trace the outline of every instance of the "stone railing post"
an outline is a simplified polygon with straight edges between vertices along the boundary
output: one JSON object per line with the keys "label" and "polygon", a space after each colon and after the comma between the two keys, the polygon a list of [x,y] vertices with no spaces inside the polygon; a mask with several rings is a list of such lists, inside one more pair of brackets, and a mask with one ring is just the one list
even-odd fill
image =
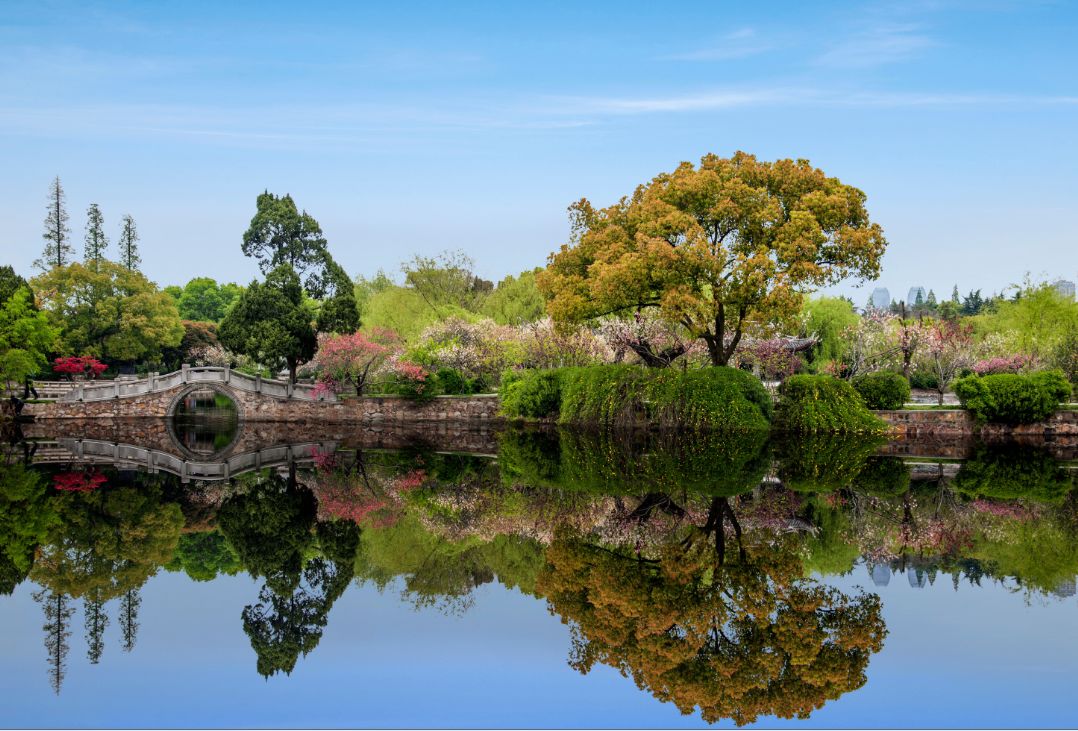
{"label": "stone railing post", "polygon": [[231,370],[230,366],[225,366],[223,373],[223,379],[224,383],[229,384],[231,379]]}
{"label": "stone railing post", "polygon": [[255,376],[255,393],[261,393],[262,387],[262,377],[260,374]]}
{"label": "stone railing post", "polygon": [[149,390],[152,394],[156,389],[156,384],[157,372],[151,372],[148,374]]}
{"label": "stone railing post", "polygon": [[294,385],[289,381],[286,385],[286,398],[293,398]]}
{"label": "stone railing post", "polygon": [[189,379],[189,365],[185,363],[181,365],[181,381],[184,383],[188,383]]}
{"label": "stone railing post", "polygon": [[114,386],[114,398],[119,399],[120,397],[120,382],[116,379],[113,384]]}
{"label": "stone railing post", "polygon": [[81,402],[84,400],[84,384],[80,383],[76,385],[77,400]]}

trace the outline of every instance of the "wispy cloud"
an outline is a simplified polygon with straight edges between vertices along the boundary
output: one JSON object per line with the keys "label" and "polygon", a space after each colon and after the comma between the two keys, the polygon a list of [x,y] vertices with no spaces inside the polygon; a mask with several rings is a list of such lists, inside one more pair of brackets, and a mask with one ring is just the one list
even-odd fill
{"label": "wispy cloud", "polygon": [[696,61],[711,61],[739,59],[763,53],[773,49],[775,45],[775,41],[761,38],[753,28],[743,28],[721,36],[714,44],[691,51],[663,56],[663,60]]}
{"label": "wispy cloud", "polygon": [[845,68],[865,68],[904,61],[914,58],[926,50],[940,44],[936,40],[926,33],[921,26],[911,23],[884,23],[850,35],[833,45],[816,59],[817,63],[825,66]]}

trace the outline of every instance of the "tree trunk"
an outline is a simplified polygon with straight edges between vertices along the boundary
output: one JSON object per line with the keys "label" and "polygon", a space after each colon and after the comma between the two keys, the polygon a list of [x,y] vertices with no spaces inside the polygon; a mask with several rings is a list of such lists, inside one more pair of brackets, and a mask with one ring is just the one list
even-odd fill
{"label": "tree trunk", "polygon": [[289,372],[290,383],[295,385],[297,378],[297,368],[298,366],[296,358],[288,358],[287,361]]}

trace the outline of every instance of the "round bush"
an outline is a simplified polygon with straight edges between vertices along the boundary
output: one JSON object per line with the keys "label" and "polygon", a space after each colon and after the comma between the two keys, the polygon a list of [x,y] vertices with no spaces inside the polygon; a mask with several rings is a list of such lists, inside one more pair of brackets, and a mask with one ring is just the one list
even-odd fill
{"label": "round bush", "polygon": [[954,389],[963,407],[970,411],[978,421],[1013,424],[1032,423],[1045,420],[1057,410],[1060,404],[1071,396],[1071,386],[1061,371],[1045,371],[1028,375],[1008,374],[996,374],[984,376],[970,375],[955,382]]}
{"label": "round bush", "polygon": [[852,384],[862,398],[866,406],[870,409],[892,410],[901,408],[909,399],[911,390],[909,381],[900,374],[889,371],[881,371],[860,376],[854,379]]}
{"label": "round bush", "polygon": [[849,383],[827,375],[796,375],[787,379],[779,389],[780,399],[776,412],[775,423],[780,430],[791,432],[876,433],[886,431],[886,425],[869,411],[858,393]]}

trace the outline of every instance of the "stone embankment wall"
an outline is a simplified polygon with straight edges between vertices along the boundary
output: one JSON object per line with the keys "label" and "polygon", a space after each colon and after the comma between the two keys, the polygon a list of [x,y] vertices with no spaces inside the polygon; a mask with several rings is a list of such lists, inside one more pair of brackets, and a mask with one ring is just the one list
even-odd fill
{"label": "stone embankment wall", "polygon": [[903,437],[969,435],[978,434],[983,438],[1004,438],[1034,436],[1041,437],[1064,436],[1078,436],[1078,411],[1066,410],[1057,412],[1044,422],[1018,425],[992,424],[978,424],[967,411],[957,410],[907,410],[879,411],[873,412],[891,426],[891,436]]}
{"label": "stone embankment wall", "polygon": [[[232,391],[228,395],[236,402],[241,419],[247,422],[273,422],[387,424],[432,421],[492,422],[498,418],[498,399],[497,395],[441,396],[423,402],[401,397],[366,397],[338,402],[303,401],[294,399],[278,399],[262,394]],[[101,401],[34,403],[25,405],[21,415],[35,420],[164,417],[177,394],[175,390]]]}

